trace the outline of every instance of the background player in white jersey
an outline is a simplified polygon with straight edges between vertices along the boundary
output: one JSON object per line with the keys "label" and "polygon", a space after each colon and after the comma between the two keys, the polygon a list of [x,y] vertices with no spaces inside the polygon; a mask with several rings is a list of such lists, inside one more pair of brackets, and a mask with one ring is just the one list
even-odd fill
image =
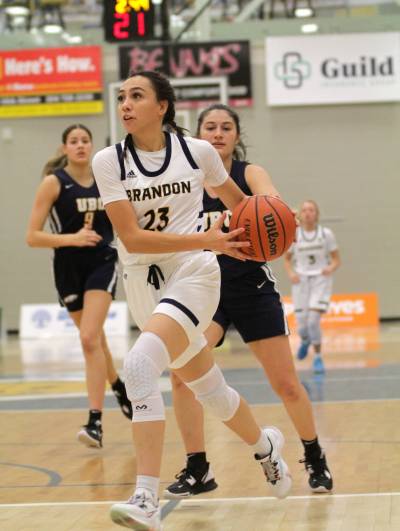
{"label": "background player in white jersey", "polygon": [[203,249],[216,250],[244,260],[245,255],[240,252],[241,243],[232,241],[242,230],[225,233],[221,231],[225,216],[221,217],[206,233],[201,231],[203,187],[206,182],[232,210],[245,195],[228,176],[217,152],[208,142],[179,136],[164,130],[164,126],[179,132],[175,123],[174,92],[168,80],[159,73],[146,71],[133,75],[122,84],[118,97],[119,116],[128,134],[123,143],[100,151],[93,160],[94,172],[106,210],[119,237],[119,253],[124,266],[124,282],[128,303],[134,319],[142,332],[125,359],[125,373],[127,392],[133,407],[133,432],[137,463],[136,490],[127,503],[114,504],[110,514],[116,523],[134,529],[161,529],[158,493],[165,420],[164,404],[157,379],[168,366],[194,393],[197,399],[248,444],[260,462],[274,496],[285,497],[292,485],[287,466],[279,454],[284,436],[275,428],[259,429],[246,403],[234,389],[228,386],[220,370],[214,361],[203,333],[210,323],[219,302],[220,272],[215,254]]}
{"label": "background player in white jersey", "polygon": [[[48,161],[44,169],[44,177],[37,191],[28,227],[27,242],[32,247],[54,248],[53,266],[55,283],[61,305],[65,307],[79,330],[86,368],[86,380],[89,402],[89,416],[87,424],[78,432],[78,440],[87,446],[102,447],[102,426],[101,419],[107,378],[123,412],[128,418],[132,417],[131,405],[127,397],[124,384],[118,377],[103,330],[103,325],[116,289],[117,277],[117,252],[110,244],[114,237],[112,227],[105,213],[91,169],[92,135],[89,129],[81,124],[72,124],[62,134],[62,155]],[[47,218],[49,218],[52,235],[43,229]]]}
{"label": "background player in white jersey", "polygon": [[321,355],[321,328],[320,323],[321,315],[328,310],[332,289],[332,274],[340,265],[340,258],[338,248],[334,234],[330,229],[319,225],[319,209],[317,203],[312,200],[305,200],[300,208],[299,217],[300,224],[296,232],[296,239],[285,256],[285,267],[292,283],[292,296],[299,334],[301,338],[301,343],[297,353],[297,358],[302,361],[307,355],[310,345],[314,348],[313,368],[316,373],[324,373],[324,365]]}

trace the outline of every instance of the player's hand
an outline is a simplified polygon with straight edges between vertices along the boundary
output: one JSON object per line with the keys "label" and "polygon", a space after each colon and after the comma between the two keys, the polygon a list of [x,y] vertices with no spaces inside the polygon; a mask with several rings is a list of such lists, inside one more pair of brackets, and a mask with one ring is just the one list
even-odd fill
{"label": "player's hand", "polygon": [[292,283],[293,284],[298,284],[300,281],[300,277],[296,273],[292,273],[291,275],[290,273],[290,280]]}
{"label": "player's hand", "polygon": [[332,267],[331,266],[327,266],[323,268],[321,273],[325,276],[329,276],[332,275],[333,271]]}
{"label": "player's hand", "polygon": [[243,242],[235,241],[235,238],[244,231],[244,228],[239,228],[226,233],[221,230],[223,226],[226,217],[226,213],[223,213],[219,219],[213,224],[207,232],[203,233],[204,243],[204,248],[228,255],[234,258],[244,261],[249,259],[249,256],[242,252],[240,248],[249,247],[251,243],[246,241]]}
{"label": "player's hand", "polygon": [[76,233],[72,235],[73,246],[82,247],[93,247],[97,245],[103,238],[95,231],[84,227]]}

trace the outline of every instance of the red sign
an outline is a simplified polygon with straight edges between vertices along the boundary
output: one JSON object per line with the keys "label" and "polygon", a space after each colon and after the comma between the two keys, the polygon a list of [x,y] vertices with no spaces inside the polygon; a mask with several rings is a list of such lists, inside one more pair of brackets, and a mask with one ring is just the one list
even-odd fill
{"label": "red sign", "polygon": [[102,93],[101,58],[101,48],[97,46],[83,46],[81,47],[51,48],[4,51],[0,52],[0,117],[13,117],[22,116],[68,114],[91,112],[103,112]]}
{"label": "red sign", "polygon": [[191,43],[145,44],[140,43],[130,46],[119,47],[120,79],[126,79],[131,71],[152,70],[161,71],[169,77],[178,79],[187,78],[208,77],[211,83],[202,85],[189,83],[185,86],[174,88],[179,108],[193,108],[207,105],[220,99],[219,90],[213,81],[214,77],[227,77],[229,104],[236,107],[252,105],[252,95],[250,49],[249,41],[213,41]]}

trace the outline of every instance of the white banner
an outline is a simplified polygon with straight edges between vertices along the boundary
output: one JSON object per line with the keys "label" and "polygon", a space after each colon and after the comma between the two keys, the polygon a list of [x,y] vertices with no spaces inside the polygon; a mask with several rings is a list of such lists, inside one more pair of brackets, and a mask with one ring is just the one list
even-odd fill
{"label": "white banner", "polygon": [[300,105],[394,101],[400,101],[400,33],[388,32],[386,33],[370,33],[323,35],[291,37],[271,37],[266,39],[267,104],[272,105]]}
{"label": "white banner", "polygon": [[[26,304],[21,306],[20,319],[20,339],[63,337],[78,337],[78,331],[65,308],[61,307],[57,304]],[[126,335],[128,332],[128,311],[126,302],[112,302],[105,322],[104,329],[106,335]]]}

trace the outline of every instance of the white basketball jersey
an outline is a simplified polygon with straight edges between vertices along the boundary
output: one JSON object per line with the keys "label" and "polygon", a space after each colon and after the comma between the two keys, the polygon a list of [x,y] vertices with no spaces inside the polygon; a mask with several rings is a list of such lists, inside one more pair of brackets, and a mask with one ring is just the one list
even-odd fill
{"label": "white basketball jersey", "polygon": [[[93,160],[93,171],[104,205],[117,200],[129,199],[134,208],[140,227],[146,230],[169,232],[177,234],[192,234],[202,230],[204,180],[211,186],[220,186],[229,178],[218,153],[208,142],[192,138],[185,138],[166,132],[166,148],[157,152],[146,152],[133,148],[128,150],[123,154],[124,142],[104,149],[97,153]],[[131,254],[127,252],[122,242],[118,240],[118,249],[121,260],[124,265],[157,263],[171,257],[176,253],[160,254]]]}
{"label": "white basketball jersey", "polygon": [[330,252],[337,250],[337,246],[334,234],[330,229],[318,225],[315,231],[305,231],[302,227],[297,227],[296,234],[296,240],[288,251],[293,254],[294,267],[297,274],[309,276],[320,275],[322,271],[330,262]]}

